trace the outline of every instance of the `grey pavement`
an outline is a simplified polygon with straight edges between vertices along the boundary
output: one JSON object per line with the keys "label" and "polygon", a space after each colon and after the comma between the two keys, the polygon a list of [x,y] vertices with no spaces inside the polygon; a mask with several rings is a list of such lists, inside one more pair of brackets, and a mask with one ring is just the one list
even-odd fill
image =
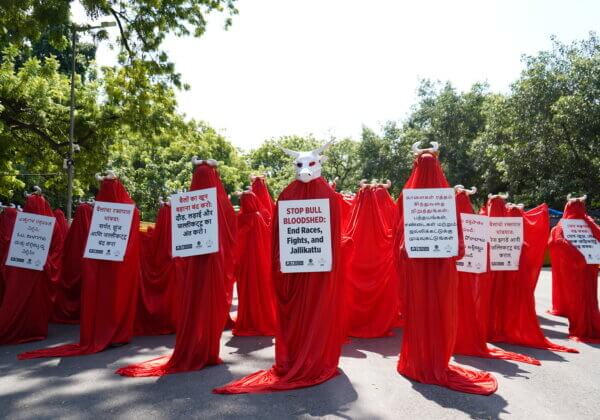
{"label": "grey pavement", "polygon": [[272,366],[274,354],[272,339],[263,337],[232,337],[230,330],[223,333],[221,353],[224,364],[195,372],[155,378],[125,378],[114,374],[114,370],[124,365],[169,353],[174,343],[174,336],[138,337],[131,344],[93,355],[69,358],[17,361],[16,355],[23,351],[75,341],[78,337],[78,326],[51,325],[48,339],[42,342],[0,347],[0,416],[11,419],[78,418],[291,418],[295,417],[366,418],[455,418],[600,419],[600,346],[572,342],[566,339],[567,323],[565,319],[545,314],[550,305],[551,289],[550,272],[544,269],[536,293],[538,315],[545,334],[553,341],[580,349],[580,354],[567,354],[505,345],[501,347],[531,355],[541,360],[543,366],[533,366],[509,361],[463,357],[455,358],[460,363],[493,372],[499,381],[498,393],[487,397],[459,393],[443,388],[411,381],[395,372],[401,340],[401,329],[392,337],[377,339],[354,339],[344,347],[340,363],[341,375],[319,386],[285,392],[254,395],[213,395],[210,390],[235,378]]}

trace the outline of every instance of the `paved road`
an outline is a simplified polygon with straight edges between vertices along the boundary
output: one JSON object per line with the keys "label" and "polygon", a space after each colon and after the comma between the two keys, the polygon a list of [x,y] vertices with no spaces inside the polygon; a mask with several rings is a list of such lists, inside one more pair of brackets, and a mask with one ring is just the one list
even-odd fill
{"label": "paved road", "polygon": [[566,354],[507,346],[503,347],[532,355],[542,361],[541,367],[499,360],[458,357],[457,362],[496,373],[499,384],[498,393],[488,397],[457,393],[443,388],[413,382],[397,374],[395,369],[401,340],[401,331],[396,331],[396,336],[382,339],[356,339],[345,346],[340,365],[343,374],[326,383],[312,388],[272,394],[227,396],[211,394],[211,389],[253,371],[270,367],[274,356],[272,340],[267,338],[236,338],[228,330],[222,337],[222,357],[225,364],[193,373],[172,375],[161,378],[123,378],[113,373],[118,367],[168,353],[174,344],[174,336],[137,338],[129,345],[89,356],[59,359],[16,360],[17,353],[47,345],[55,345],[78,339],[78,327],[51,325],[48,341],[0,348],[0,416],[11,419],[32,418],[152,418],[211,417],[224,418],[255,417],[268,418],[311,417],[374,418],[504,418],[551,419],[555,418],[586,419],[600,419],[600,346],[569,342],[566,338],[567,325],[564,319],[544,314],[550,303],[550,272],[543,271],[536,295],[542,328],[550,339],[579,349],[581,354]]}

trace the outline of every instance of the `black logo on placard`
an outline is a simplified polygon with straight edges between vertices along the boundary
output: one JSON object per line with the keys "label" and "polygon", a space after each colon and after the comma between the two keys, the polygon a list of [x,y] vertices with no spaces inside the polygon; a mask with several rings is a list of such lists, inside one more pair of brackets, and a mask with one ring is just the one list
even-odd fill
{"label": "black logo on placard", "polygon": [[412,251],[428,251],[430,250],[429,247],[420,247],[414,246],[409,249]]}
{"label": "black logo on placard", "polygon": [[285,264],[287,266],[300,266],[304,265],[304,261],[286,261]]}

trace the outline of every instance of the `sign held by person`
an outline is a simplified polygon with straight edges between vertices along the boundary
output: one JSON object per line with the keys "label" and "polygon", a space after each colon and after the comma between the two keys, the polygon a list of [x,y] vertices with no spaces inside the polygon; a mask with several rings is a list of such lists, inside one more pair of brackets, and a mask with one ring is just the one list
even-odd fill
{"label": "sign held by person", "polygon": [[458,235],[455,194],[453,188],[427,188],[423,189],[403,189],[404,233],[405,246],[409,258],[446,258],[458,256]]}
{"label": "sign held by person", "polygon": [[600,243],[593,235],[591,230],[585,221],[581,219],[562,219],[560,223],[561,223],[563,230],[565,239],[569,241],[585,258],[587,264],[600,264]]}
{"label": "sign held by person", "polygon": [[216,188],[210,188],[174,194],[171,197],[172,246],[172,257],[185,257],[215,253],[219,251],[219,226]]}
{"label": "sign held by person", "polygon": [[6,261],[6,265],[16,267],[41,271],[43,270],[47,259],[52,238],[55,221],[55,218],[47,216],[24,212],[17,212],[17,214]]}
{"label": "sign held by person", "polygon": [[456,262],[457,270],[462,272],[477,273],[482,273],[487,271],[488,244],[488,217],[474,214],[461,213],[461,220],[465,249],[465,253],[464,257]]}
{"label": "sign held by person", "polygon": [[308,199],[306,200],[284,200],[278,202],[280,265],[282,273],[327,272],[332,271],[332,256],[331,233],[330,204],[328,199]]}
{"label": "sign held by person", "polygon": [[490,254],[490,265],[491,271],[517,271],[519,268],[519,264],[523,240],[523,217],[489,217],[489,224]]}
{"label": "sign held by person", "polygon": [[84,258],[113,261],[123,261],[128,244],[133,216],[135,209],[134,204],[129,204],[95,201],[91,223],[84,255]]}

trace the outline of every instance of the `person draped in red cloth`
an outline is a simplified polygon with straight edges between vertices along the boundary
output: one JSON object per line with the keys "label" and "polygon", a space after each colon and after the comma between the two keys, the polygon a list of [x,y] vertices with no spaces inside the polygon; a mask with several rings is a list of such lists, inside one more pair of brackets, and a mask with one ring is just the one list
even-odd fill
{"label": "person draped in red cloth", "polygon": [[[409,378],[420,382],[443,386],[457,391],[485,395],[489,395],[497,390],[497,380],[488,372],[472,370],[449,362],[454,349],[457,331],[458,279],[456,260],[464,255],[464,246],[460,218],[457,212],[459,255],[454,258],[408,258],[404,236],[404,216],[401,212],[397,233],[399,248],[395,250],[402,265],[402,282],[405,325],[401,350],[397,368],[398,372]],[[448,188],[449,186],[437,157],[438,153],[438,144],[434,142],[432,148],[419,150],[417,142],[413,146],[415,158],[411,175],[403,189],[430,188]]]}
{"label": "person draped in red cloth", "polygon": [[226,265],[231,264],[234,259],[230,257],[234,249],[237,231],[234,210],[223,186],[216,167],[218,162],[211,160],[198,160],[195,156],[192,161],[196,167],[193,176],[190,191],[211,188],[216,188],[218,217],[219,251],[215,253],[187,257],[186,268],[181,291],[182,296],[178,318],[175,347],[173,353],[140,363],[118,369],[116,373],[124,376],[137,377],[158,376],[201,369],[208,366],[222,363],[219,356],[220,340],[228,315],[228,311]]}
{"label": "person draped in red cloth", "polygon": [[276,322],[275,293],[273,287],[271,271],[271,230],[261,211],[261,203],[252,190],[241,193],[240,200],[240,210],[237,216],[238,229],[237,254],[236,260],[237,264],[236,273],[238,296],[238,308],[236,322],[232,333],[237,336],[253,336],[258,335],[271,336],[275,334]]}
{"label": "person draped in red cloth", "polygon": [[[458,271],[458,331],[454,350],[454,354],[457,354],[480,357],[512,360],[537,365],[541,365],[538,360],[525,355],[488,347],[486,339],[481,333],[477,320],[477,313],[475,304],[476,284],[490,281],[488,266],[488,272],[477,274],[468,272]],[[469,196],[477,192],[477,188],[466,189],[461,185],[455,186],[457,211],[461,214],[475,214]]]}
{"label": "person draped in red cloth", "polygon": [[[8,250],[8,246],[0,269],[4,287],[4,294],[0,310],[0,344],[16,344],[45,339],[47,335],[49,319],[52,306],[50,290],[57,272],[60,272],[60,265],[54,260],[46,263],[42,271],[9,266],[5,265]],[[35,192],[27,196],[24,212],[47,216],[54,217],[52,210],[39,187],[34,187]],[[48,255],[56,255],[58,247],[63,248],[54,238],[59,228],[55,225]],[[10,228],[11,237],[16,219],[12,218],[12,224]]]}
{"label": "person draped in red cloth", "polygon": [[489,217],[495,217],[500,215],[507,217],[521,217],[523,221],[523,230],[524,234],[518,270],[514,271],[491,271],[491,288],[489,308],[488,340],[492,342],[501,342],[556,351],[577,353],[577,350],[556,344],[551,342],[543,335],[535,309],[535,298],[534,294],[544,257],[549,229],[548,205],[543,204],[524,213],[523,205],[506,205],[504,209],[498,208],[497,204],[492,203],[488,208]]}
{"label": "person draped in red cloth", "polygon": [[[587,264],[583,254],[564,237],[562,222],[553,228],[549,242],[552,265],[553,287],[560,285],[561,312],[565,314],[569,321],[569,338],[576,341],[600,343],[600,311],[598,305],[598,264]],[[582,219],[591,231],[596,240],[600,241],[600,228],[586,212],[585,204],[586,196],[572,199],[569,194],[562,219]]]}
{"label": "person draped in red cloth", "polygon": [[261,175],[257,176],[253,175],[250,177],[251,181],[251,191],[255,194],[259,201],[259,203],[264,210],[265,221],[269,226],[271,223],[274,212],[274,205],[273,200],[268,190],[266,182],[265,175]]}
{"label": "person draped in red cloth", "polygon": [[91,222],[93,207],[88,203],[84,202],[79,205],[76,210],[64,244],[63,251],[62,273],[60,281],[58,285],[53,309],[52,322],[60,323],[73,324],[79,323],[80,316],[82,271],[83,256]]}
{"label": "person draped in red cloth", "polygon": [[390,180],[386,181],[388,182],[379,184],[375,189],[375,193],[380,210],[381,209],[384,216],[384,220],[389,228],[390,228],[395,232],[397,227],[398,219],[399,219],[398,208],[392,197],[389,192],[392,184]]}
{"label": "person draped in red cloth", "polygon": [[56,244],[52,251],[48,253],[47,263],[47,267],[50,278],[50,284],[49,291],[52,305],[54,305],[58,288],[61,281],[63,266],[64,243],[68,232],[68,223],[64,214],[61,209],[56,209],[52,212],[55,219],[55,226],[53,238],[56,237]]}
{"label": "person draped in red cloth", "polygon": [[[5,263],[9,250],[13,229],[16,219],[17,213],[17,209],[14,205],[8,206],[1,206],[0,202],[0,207],[3,207],[3,211],[0,214],[0,267],[3,267]],[[2,302],[4,293],[3,270],[0,268],[0,306]]]}
{"label": "person draped in red cloth", "polygon": [[180,292],[184,269],[185,258],[172,258],[171,219],[171,203],[161,201],[154,229],[141,238],[141,270],[142,276],[134,331],[134,335],[155,335],[176,333],[177,314],[181,297]]}
{"label": "person draped in red cloth", "polygon": [[[123,261],[112,261],[83,258],[81,263],[82,273],[81,299],[80,339],[78,344],[70,344],[22,353],[17,357],[22,360],[44,357],[66,357],[97,353],[112,345],[121,345],[129,342],[132,338],[140,273],[139,262],[139,211],[135,209],[129,234],[128,242]],[[129,204],[135,204],[112,170],[108,171],[108,175],[104,177],[97,175],[97,179],[102,182],[95,201]]]}
{"label": "person draped in red cloth", "polygon": [[316,385],[330,379],[338,374],[338,364],[345,331],[345,325],[342,310],[344,299],[341,253],[340,202],[337,194],[321,175],[321,163],[325,160],[321,153],[332,143],[328,143],[320,148],[309,152],[296,152],[284,149],[290,155],[295,158],[296,179],[280,193],[277,206],[284,200],[329,199],[330,210],[332,255],[332,268],[331,272],[282,273],[279,260],[279,218],[274,218],[273,233],[272,266],[277,304],[277,329],[275,343],[275,363],[270,370],[262,370],[217,389],[212,392],[223,394],[266,392],[293,389]]}
{"label": "person draped in red cloth", "polygon": [[348,256],[349,261],[347,271],[349,331],[349,336],[366,338],[390,336],[398,320],[398,307],[399,301],[397,279],[393,257],[394,231],[388,224],[386,217],[385,210],[380,208],[377,196],[378,185],[372,185],[361,182],[361,186],[359,190],[349,226],[348,234],[352,239]]}

